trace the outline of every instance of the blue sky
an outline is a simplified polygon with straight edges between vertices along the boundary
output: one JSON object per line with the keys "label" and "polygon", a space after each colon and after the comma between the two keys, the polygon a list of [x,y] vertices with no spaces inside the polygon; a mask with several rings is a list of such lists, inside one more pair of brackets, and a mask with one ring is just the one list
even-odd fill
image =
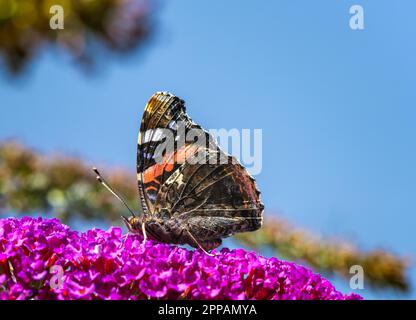
{"label": "blue sky", "polygon": [[[416,223],[416,144],[415,140],[416,96],[415,84],[416,66],[415,20],[416,4],[412,1],[295,1],[264,1],[260,4],[252,1],[177,1],[163,2],[155,15],[156,25],[154,37],[145,50],[126,58],[109,57],[102,64],[106,69],[93,76],[87,75],[60,53],[52,50],[44,52],[23,79],[14,81],[4,76],[0,79],[0,139],[15,137],[42,151],[59,151],[83,157],[93,163],[127,167],[134,175],[136,138],[144,104],[154,91],[168,90],[185,99],[192,118],[206,128],[261,128],[263,132],[263,171],[257,178],[268,214],[276,213],[298,226],[329,236],[335,235],[369,249],[383,247],[398,253],[414,256],[416,245],[414,230]],[[349,28],[349,9],[355,3],[364,7],[365,30],[354,31]],[[390,292],[377,293],[367,289],[360,293],[367,297],[398,297]],[[349,291],[342,280],[337,280],[338,288]],[[413,268],[411,275],[416,287],[416,273]],[[416,298],[414,293],[400,298]]]}

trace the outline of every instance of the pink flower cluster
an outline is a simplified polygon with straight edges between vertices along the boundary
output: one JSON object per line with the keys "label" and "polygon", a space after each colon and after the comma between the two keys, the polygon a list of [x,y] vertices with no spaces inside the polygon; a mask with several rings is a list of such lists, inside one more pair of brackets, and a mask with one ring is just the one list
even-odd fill
{"label": "pink flower cluster", "polygon": [[106,231],[95,229],[82,233],[72,231],[56,219],[49,219],[24,217],[20,219],[12,218],[0,220],[0,299],[147,299],[151,298],[166,299],[329,299],[333,300],[362,299],[356,294],[344,295],[335,289],[330,282],[306,268],[293,263],[282,261],[275,258],[265,258],[254,253],[239,249],[235,250],[223,249],[212,257],[205,254],[199,250],[190,251],[180,247],[148,241],[145,247],[141,246],[142,239],[141,235],[132,235],[122,236],[122,229],[113,227]]}

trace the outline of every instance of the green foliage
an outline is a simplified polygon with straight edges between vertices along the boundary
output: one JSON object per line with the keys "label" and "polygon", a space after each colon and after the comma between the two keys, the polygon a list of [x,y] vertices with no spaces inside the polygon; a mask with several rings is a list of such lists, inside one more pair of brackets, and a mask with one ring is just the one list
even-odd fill
{"label": "green foliage", "polygon": [[[119,221],[120,213],[120,203],[98,183],[92,170],[81,161],[77,159],[60,156],[45,158],[26,148],[16,143],[7,143],[0,145],[0,208],[21,212],[38,211],[47,212],[51,211],[64,222],[68,222],[69,218],[96,219],[106,219],[112,221]],[[137,190],[133,187],[137,184],[134,179],[134,174],[128,174],[124,171],[118,170],[112,170],[108,177],[109,182],[117,188],[121,194],[125,195],[129,204],[134,207],[137,200]]]}

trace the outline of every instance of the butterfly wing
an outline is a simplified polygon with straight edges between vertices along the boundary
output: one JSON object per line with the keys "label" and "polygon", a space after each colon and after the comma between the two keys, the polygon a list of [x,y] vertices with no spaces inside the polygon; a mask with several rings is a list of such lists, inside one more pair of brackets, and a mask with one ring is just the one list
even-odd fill
{"label": "butterfly wing", "polygon": [[[146,105],[140,128],[138,139],[137,160],[137,174],[138,184],[142,207],[145,214],[155,212],[156,197],[162,184],[179,166],[175,161],[177,154],[162,154],[166,151],[162,144],[168,145],[173,143],[172,139],[176,139],[173,134],[177,135],[176,124],[184,121],[190,125],[194,125],[186,115],[184,101],[175,96],[165,92],[158,92],[152,96]],[[172,133],[172,135],[167,135],[163,133]]]}
{"label": "butterfly wing", "polygon": [[262,213],[264,207],[260,199],[260,194],[256,187],[255,181],[240,164],[235,162],[235,158],[228,156],[229,163],[223,164],[205,164],[191,165],[186,163],[181,167],[165,182],[160,191],[157,201],[157,210],[170,212],[173,218],[177,220],[179,224],[187,227],[197,240],[202,242],[219,239],[226,237],[239,232],[253,231],[260,228],[262,224]]}
{"label": "butterfly wing", "polygon": [[[260,193],[257,188],[254,180],[235,158],[225,153],[219,148],[214,139],[188,116],[185,109],[184,101],[168,93],[157,93],[148,101],[142,121],[138,145],[138,160],[137,165],[139,186],[143,207],[148,208],[152,216],[174,220],[178,226],[187,228],[198,241],[217,240],[238,232],[253,231],[259,229],[262,223],[262,213],[264,207],[260,199]],[[175,140],[175,148],[169,152],[160,146],[171,144]],[[190,133],[193,139],[188,139]],[[169,131],[173,134],[164,134]]]}

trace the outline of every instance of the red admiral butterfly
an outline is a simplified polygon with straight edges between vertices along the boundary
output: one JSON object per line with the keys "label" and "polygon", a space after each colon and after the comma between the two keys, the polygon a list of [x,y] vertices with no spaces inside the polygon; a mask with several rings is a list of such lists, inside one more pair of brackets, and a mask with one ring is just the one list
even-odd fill
{"label": "red admiral butterfly", "polygon": [[[153,95],[146,106],[142,120],[138,139],[137,160],[137,174],[141,211],[138,217],[129,209],[132,215],[130,218],[122,217],[130,232],[144,234],[144,242],[148,238],[165,243],[184,244],[200,248],[206,252],[219,246],[224,238],[239,232],[254,231],[261,227],[263,219],[262,215],[264,207],[260,199],[260,193],[256,187],[255,181],[236,159],[222,151],[208,132],[203,129],[187,115],[184,101],[170,93],[160,92]],[[94,168],[100,182],[128,207],[100,175],[98,171]]]}

